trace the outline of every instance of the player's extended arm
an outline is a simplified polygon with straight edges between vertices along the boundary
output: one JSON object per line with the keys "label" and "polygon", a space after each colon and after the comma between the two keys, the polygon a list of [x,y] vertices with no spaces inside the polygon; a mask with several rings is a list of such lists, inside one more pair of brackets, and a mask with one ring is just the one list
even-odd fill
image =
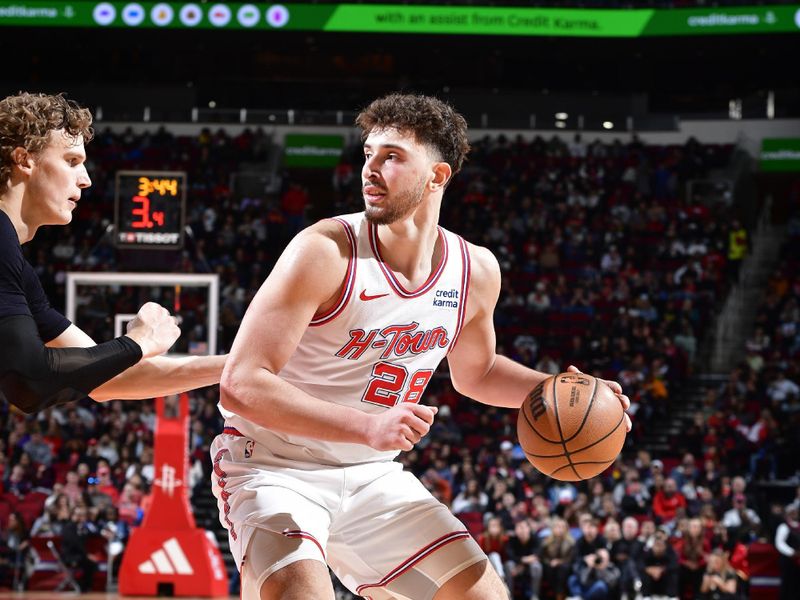
{"label": "player's extended arm", "polygon": [[470,245],[470,253],[472,260],[472,269],[468,299],[466,322],[457,341],[456,345],[448,355],[448,360],[452,382],[458,392],[485,404],[502,407],[519,408],[527,395],[539,382],[547,378],[548,374],[536,371],[496,353],[496,337],[493,321],[493,315],[500,291],[501,281],[499,266],[496,259],[487,249]]}
{"label": "player's extended arm", "polygon": [[330,441],[365,444],[379,450],[408,450],[428,431],[434,412],[430,407],[409,403],[396,406],[379,415],[371,415],[357,409],[323,401],[308,394],[277,376],[296,348],[315,313],[330,306],[338,296],[345,277],[350,250],[340,224],[334,221],[323,221],[301,232],[288,246],[249,307],[238,332],[222,376],[221,387],[221,406],[260,426],[281,432]]}
{"label": "player's extended arm", "polygon": [[[455,347],[448,356],[451,378],[455,389],[460,393],[488,405],[518,409],[530,391],[541,381],[551,375],[527,367],[496,353],[496,336],[493,323],[493,315],[500,291],[501,281],[499,266],[495,257],[487,249],[469,245],[473,265],[469,291],[466,322]],[[618,383],[605,381],[620,399],[625,410],[631,405]],[[626,416],[627,427],[630,431],[630,419]],[[574,366],[568,370],[578,371]]]}
{"label": "player's extended arm", "polygon": [[83,348],[54,349],[46,348],[39,335],[36,323],[32,317],[25,315],[16,315],[0,319],[0,363],[2,370],[0,389],[8,401],[26,413],[31,414],[49,407],[83,398],[95,387],[139,361],[142,356],[142,349],[132,338],[124,336],[89,349]]}
{"label": "player's extended arm", "polygon": [[127,335],[104,343],[85,348],[76,347],[58,348],[46,347],[39,335],[37,322],[29,315],[14,315],[0,319],[0,389],[10,402],[28,414],[48,407],[79,399],[91,393],[94,389],[138,362],[143,357],[148,358],[163,353],[174,343],[180,332],[170,314],[156,303],[146,303],[129,325]]}
{"label": "player's extended arm", "polygon": [[[227,355],[214,356],[169,357],[157,356],[142,360],[94,389],[87,395],[99,402],[115,399],[142,399],[178,393],[218,383],[220,379]],[[53,347],[74,347],[87,348],[95,346],[94,340],[74,324],[46,345]]]}

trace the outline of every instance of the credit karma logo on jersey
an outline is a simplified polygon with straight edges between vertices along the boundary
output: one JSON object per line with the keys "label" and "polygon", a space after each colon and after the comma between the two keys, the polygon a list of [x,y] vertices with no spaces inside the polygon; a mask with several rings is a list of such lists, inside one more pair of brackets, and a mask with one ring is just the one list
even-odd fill
{"label": "credit karma logo on jersey", "polygon": [[460,292],[456,289],[452,289],[448,290],[436,290],[432,304],[434,307],[445,308],[450,308],[454,309],[458,308]]}
{"label": "credit karma logo on jersey", "polygon": [[445,348],[450,344],[446,329],[440,326],[426,330],[419,329],[419,323],[414,322],[404,325],[393,325],[380,329],[373,329],[369,331],[358,329],[349,331],[350,339],[335,355],[341,358],[356,360],[362,356],[368,349],[384,349],[379,358],[386,359],[392,356],[401,357],[408,355],[417,355],[436,348]]}

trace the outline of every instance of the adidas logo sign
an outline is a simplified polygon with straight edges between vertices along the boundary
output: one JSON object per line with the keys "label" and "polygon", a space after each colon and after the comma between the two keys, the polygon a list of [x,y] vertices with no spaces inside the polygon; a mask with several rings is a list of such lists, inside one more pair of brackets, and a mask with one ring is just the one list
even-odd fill
{"label": "adidas logo sign", "polygon": [[171,538],[162,544],[162,548],[152,553],[150,559],[143,562],[138,566],[138,571],[143,574],[167,574],[192,575],[194,572],[190,564],[177,539],[178,538]]}

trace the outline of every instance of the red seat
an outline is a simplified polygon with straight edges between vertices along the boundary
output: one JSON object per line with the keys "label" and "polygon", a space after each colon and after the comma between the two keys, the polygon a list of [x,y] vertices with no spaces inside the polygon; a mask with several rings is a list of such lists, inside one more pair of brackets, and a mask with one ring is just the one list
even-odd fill
{"label": "red seat", "polygon": [[3,500],[0,500],[0,529],[5,529],[7,526],[8,518],[12,511],[11,507],[8,503]]}
{"label": "red seat", "polygon": [[35,536],[30,539],[30,544],[35,560],[31,575],[27,582],[27,590],[52,590],[56,588],[64,578],[63,572],[56,558],[46,543],[51,540],[55,542],[56,546],[60,547],[61,537],[51,537]]}
{"label": "red seat", "polygon": [[476,511],[470,512],[462,512],[455,515],[465,526],[468,532],[477,540],[478,536],[484,531],[483,520],[483,513]]}

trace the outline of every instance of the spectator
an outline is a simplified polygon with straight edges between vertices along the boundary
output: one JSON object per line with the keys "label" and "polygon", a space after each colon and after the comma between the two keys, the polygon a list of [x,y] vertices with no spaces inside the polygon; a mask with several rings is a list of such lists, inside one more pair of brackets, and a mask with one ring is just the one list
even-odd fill
{"label": "spectator", "polygon": [[700,472],[695,463],[695,457],[690,453],[685,453],[680,464],[673,469],[670,474],[670,477],[676,481],[678,489],[682,491],[685,485],[690,482],[694,482],[698,479]]}
{"label": "spectator", "polygon": [[630,598],[634,597],[641,585],[641,577],[638,571],[638,561],[643,551],[644,545],[638,538],[639,523],[634,517],[628,517],[623,520],[622,527],[622,537],[611,544],[611,559],[620,570],[620,584],[621,592]]}
{"label": "spectator", "polygon": [[503,564],[506,560],[506,547],[510,537],[504,533],[501,520],[495,516],[489,519],[486,530],[478,536],[478,544],[488,557],[490,562],[502,579],[509,585],[509,581],[506,578]]}
{"label": "spectator", "polygon": [[779,560],[781,579],[781,585],[780,600],[794,600],[800,597],[800,523],[798,519],[798,504],[789,504],[785,510],[785,521],[778,526],[775,537],[775,545],[780,555]]}
{"label": "spectator", "polygon": [[635,470],[631,470],[631,474],[626,485],[624,487],[624,494],[621,499],[620,506],[622,513],[626,515],[643,515],[650,511],[650,498],[646,488],[642,485],[638,474]]}
{"label": "spectator", "polygon": [[666,532],[658,531],[653,538],[652,546],[644,551],[640,558],[638,570],[642,577],[642,585],[641,592],[643,596],[665,596],[669,598],[678,598],[678,569],[677,558],[673,549],[668,545]]}
{"label": "spectator", "polygon": [[748,244],[748,239],[747,230],[743,227],[738,219],[735,219],[731,225],[728,236],[728,249],[727,253],[728,263],[728,275],[730,283],[737,283],[741,264],[747,252]]}
{"label": "spectator", "polygon": [[473,478],[468,480],[465,487],[454,499],[451,508],[454,514],[469,512],[483,512],[487,507],[489,503],[489,498],[487,494],[480,489],[480,485],[478,480]]}
{"label": "spectator", "polygon": [[800,387],[792,380],[787,378],[785,371],[782,369],[777,372],[774,380],[767,386],[767,394],[774,408],[781,410],[792,400],[800,397]]}
{"label": "spectator", "polygon": [[547,292],[547,284],[543,281],[539,281],[536,285],[534,291],[530,292],[527,297],[527,305],[538,313],[545,312],[550,308],[551,304],[550,298]]}
{"label": "spectator", "polygon": [[557,517],[552,522],[550,535],[542,543],[541,558],[543,566],[543,579],[558,598],[565,596],[567,589],[567,579],[570,573],[570,569],[575,552],[575,542],[569,534],[566,521]]}
{"label": "spectator", "polygon": [[9,514],[7,526],[5,530],[0,529],[0,582],[11,588],[13,583],[18,585],[17,589],[23,589],[26,576],[25,568],[27,555],[30,549],[28,532],[20,512],[13,512]]}
{"label": "spectator", "polygon": [[544,352],[542,356],[535,366],[536,370],[553,375],[560,374],[561,370],[557,362],[555,362],[551,356]]}
{"label": "spectator", "polygon": [[678,556],[679,564],[679,585],[683,597],[693,597],[697,595],[699,590],[706,564],[705,557],[711,550],[711,545],[704,532],[702,521],[698,518],[689,519],[687,530],[681,538],[677,540],[674,546]]}
{"label": "spectator", "polygon": [[124,523],[129,527],[133,526],[138,524],[142,517],[142,512],[140,507],[141,499],[141,492],[138,491],[133,483],[127,482],[124,486],[117,505],[119,521]]}
{"label": "spectator", "polygon": [[33,462],[42,465],[49,467],[52,462],[53,456],[51,447],[43,438],[41,431],[37,428],[31,434],[29,440],[24,444],[23,449],[31,458]]}
{"label": "spectator", "polygon": [[21,464],[15,464],[12,468],[8,478],[4,483],[4,488],[7,492],[15,495],[21,498],[25,496],[31,489],[30,477],[26,474],[25,469]]}
{"label": "spectator", "polygon": [[707,600],[734,600],[738,597],[737,592],[737,578],[735,572],[729,565],[726,557],[724,553],[721,549],[716,549],[709,557],[708,566],[703,576],[700,591],[700,598]]}
{"label": "spectator", "polygon": [[100,438],[97,445],[97,452],[98,456],[106,460],[110,466],[114,466],[119,461],[119,456],[117,448],[117,444],[108,434],[104,434]]}
{"label": "spectator", "polygon": [[281,199],[281,208],[286,218],[288,229],[288,234],[293,236],[305,226],[305,214],[309,200],[308,192],[299,184],[292,182],[284,194]]}
{"label": "spectator", "polygon": [[568,581],[570,593],[575,599],[592,600],[605,600],[613,596],[616,591],[620,576],[620,572],[616,565],[610,561],[609,552],[604,548],[600,548],[595,553],[586,555],[576,560],[574,565],[573,572]]}
{"label": "spectator", "polygon": [[660,519],[660,524],[664,525],[671,524],[677,516],[679,511],[683,512],[686,507],[686,500],[682,493],[677,490],[677,482],[671,478],[666,478],[664,482],[663,490],[658,491],[653,498],[653,514]]}
{"label": "spectator", "polygon": [[729,530],[731,538],[744,537],[748,539],[753,539],[761,523],[760,518],[755,511],[747,506],[747,498],[745,494],[741,493],[736,493],[733,498],[733,507],[724,513],[722,520],[722,525]]}
{"label": "spectator", "polygon": [[58,506],[54,503],[45,507],[45,512],[35,520],[31,528],[30,533],[31,537],[41,536],[46,537],[51,537],[56,535],[56,525],[58,518]]}
{"label": "spectator", "polygon": [[86,543],[89,537],[97,532],[95,527],[88,519],[87,509],[83,507],[75,507],[72,512],[70,520],[63,526],[62,535],[61,557],[67,567],[79,570],[80,573],[75,576],[83,593],[91,591],[93,578],[98,566],[96,562],[88,555]]}
{"label": "spectator", "polygon": [[506,548],[506,561],[505,570],[508,584],[512,591],[520,588],[524,596],[533,600],[538,600],[539,596],[543,570],[539,555],[539,539],[532,535],[530,523],[525,519],[521,519],[514,525],[514,535],[510,536]]}
{"label": "spectator", "polygon": [[575,546],[575,560],[596,554],[598,549],[606,547],[606,541],[603,536],[599,535],[598,522],[590,513],[584,513],[579,520],[581,532],[582,536],[577,539]]}
{"label": "spectator", "polygon": [[79,476],[77,472],[73,470],[67,471],[66,480],[63,490],[63,494],[68,498],[69,502],[73,503],[83,496],[84,490],[81,484]]}

